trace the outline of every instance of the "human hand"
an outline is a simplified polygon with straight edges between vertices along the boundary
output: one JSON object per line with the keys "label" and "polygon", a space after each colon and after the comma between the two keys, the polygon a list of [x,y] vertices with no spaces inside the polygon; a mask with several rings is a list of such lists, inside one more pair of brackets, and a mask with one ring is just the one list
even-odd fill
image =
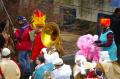
{"label": "human hand", "polygon": [[2,79],[2,76],[0,74],[0,79]]}
{"label": "human hand", "polygon": [[99,47],[101,47],[102,43],[97,43],[96,45]]}
{"label": "human hand", "polygon": [[14,30],[14,34],[16,32],[17,28],[12,29]]}
{"label": "human hand", "polygon": [[100,42],[102,41],[97,40],[99,41],[95,41],[94,44],[95,45],[99,47],[100,47],[102,43]]}
{"label": "human hand", "polygon": [[99,40],[95,41],[93,42],[95,43],[101,43],[101,41]]}
{"label": "human hand", "polygon": [[31,58],[30,60],[31,64],[33,61]]}
{"label": "human hand", "polygon": [[94,71],[94,68],[92,68],[89,70],[90,72]]}
{"label": "human hand", "polygon": [[45,54],[47,54],[47,48],[42,48],[42,50],[41,51]]}
{"label": "human hand", "polygon": [[5,32],[2,32],[3,36],[7,42],[9,39],[10,35]]}

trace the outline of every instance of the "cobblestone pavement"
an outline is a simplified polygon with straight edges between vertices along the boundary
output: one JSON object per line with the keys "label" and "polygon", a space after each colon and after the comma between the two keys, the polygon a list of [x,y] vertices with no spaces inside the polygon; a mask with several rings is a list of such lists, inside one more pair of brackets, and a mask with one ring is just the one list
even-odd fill
{"label": "cobblestone pavement", "polygon": [[61,36],[62,38],[62,43],[64,50],[64,55],[74,54],[78,49],[76,45],[76,42],[79,36],[79,35],[73,33],[67,32],[62,32]]}
{"label": "cobblestone pavement", "polygon": [[[62,43],[64,50],[64,56],[62,57],[66,65],[67,64],[71,65],[72,70],[73,69],[74,63],[74,57],[75,53],[78,49],[76,45],[76,42],[78,38],[80,35],[75,34],[71,32],[62,32],[61,35],[62,39]],[[74,79],[72,74],[71,79]]]}

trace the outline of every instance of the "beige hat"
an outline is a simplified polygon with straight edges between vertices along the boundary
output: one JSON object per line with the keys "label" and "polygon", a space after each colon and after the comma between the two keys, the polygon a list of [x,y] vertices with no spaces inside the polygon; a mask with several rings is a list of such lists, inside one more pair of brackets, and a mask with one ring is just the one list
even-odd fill
{"label": "beige hat", "polygon": [[63,60],[60,58],[59,58],[53,61],[54,66],[55,65],[62,65],[63,64]]}
{"label": "beige hat", "polygon": [[2,56],[7,56],[12,52],[7,48],[3,48],[2,51]]}

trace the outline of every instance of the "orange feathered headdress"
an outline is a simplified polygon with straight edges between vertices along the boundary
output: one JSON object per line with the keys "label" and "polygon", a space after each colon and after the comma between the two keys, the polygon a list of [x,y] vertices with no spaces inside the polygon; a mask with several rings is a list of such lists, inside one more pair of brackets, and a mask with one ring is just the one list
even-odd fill
{"label": "orange feathered headdress", "polygon": [[100,21],[100,26],[102,26],[109,27],[111,23],[111,22],[110,18],[101,18]]}
{"label": "orange feathered headdress", "polygon": [[46,15],[42,13],[39,9],[38,9],[34,11],[32,18],[32,24],[34,29],[36,29],[36,27],[43,26],[45,26]]}

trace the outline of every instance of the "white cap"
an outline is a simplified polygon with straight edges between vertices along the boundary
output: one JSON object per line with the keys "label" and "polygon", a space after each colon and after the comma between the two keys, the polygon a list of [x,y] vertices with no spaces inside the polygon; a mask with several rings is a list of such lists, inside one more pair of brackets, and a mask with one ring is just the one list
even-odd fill
{"label": "white cap", "polygon": [[7,56],[12,52],[7,48],[3,48],[2,51],[2,56]]}
{"label": "white cap", "polygon": [[86,62],[87,61],[84,55],[79,55],[75,56],[75,64],[79,59],[81,64],[81,62]]}
{"label": "white cap", "polygon": [[58,58],[54,60],[53,63],[55,65],[62,65],[63,64],[63,60],[60,58]]}

